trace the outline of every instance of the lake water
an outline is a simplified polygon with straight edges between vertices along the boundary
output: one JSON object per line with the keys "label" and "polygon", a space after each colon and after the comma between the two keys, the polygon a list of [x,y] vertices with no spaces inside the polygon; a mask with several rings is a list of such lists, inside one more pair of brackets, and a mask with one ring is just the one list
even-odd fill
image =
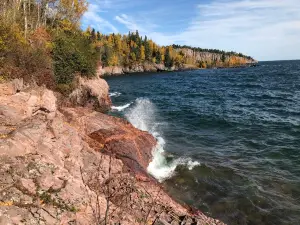
{"label": "lake water", "polygon": [[165,73],[139,74],[107,78],[114,107],[111,113],[125,118],[138,128],[151,132],[158,140],[159,144],[153,154],[153,161],[149,166],[148,171],[162,183],[174,198],[199,209],[208,215],[219,219],[230,224],[300,224],[300,61],[279,61],[275,62],[261,62],[258,67],[235,69],[203,70],[183,72]]}

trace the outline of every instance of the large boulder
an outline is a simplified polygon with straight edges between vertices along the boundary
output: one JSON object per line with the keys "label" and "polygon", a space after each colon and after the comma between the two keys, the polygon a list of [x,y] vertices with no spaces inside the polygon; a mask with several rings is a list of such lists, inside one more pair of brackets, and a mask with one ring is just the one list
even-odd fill
{"label": "large boulder", "polygon": [[109,95],[109,87],[106,81],[105,80],[98,77],[96,77],[92,79],[88,79],[80,77],[78,79],[78,87],[70,94],[69,99],[73,106],[78,106],[89,107],[93,109],[101,112],[105,112],[109,110],[111,106],[111,101]]}
{"label": "large boulder", "polygon": [[70,123],[84,130],[85,134],[89,137],[88,143],[99,151],[114,155],[123,161],[128,170],[136,174],[145,174],[147,168],[152,158],[152,150],[156,145],[156,141],[153,136],[146,132],[136,129],[128,122],[122,119],[91,111],[85,108],[63,108],[62,111]]}

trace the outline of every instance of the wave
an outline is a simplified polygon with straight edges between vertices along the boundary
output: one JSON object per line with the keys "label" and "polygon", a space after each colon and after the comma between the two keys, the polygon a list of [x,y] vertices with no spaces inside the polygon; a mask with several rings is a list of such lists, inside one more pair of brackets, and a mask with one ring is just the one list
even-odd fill
{"label": "wave", "polygon": [[122,106],[114,106],[110,107],[113,109],[111,110],[122,111],[129,107],[132,103],[127,103],[129,104],[126,104]]}
{"label": "wave", "polygon": [[145,98],[138,98],[135,102],[135,106],[128,111],[125,116],[132,125],[141,130],[150,132],[157,140],[157,145],[152,152],[153,157],[147,169],[149,173],[161,182],[173,176],[178,165],[182,165],[186,166],[190,171],[196,166],[200,165],[200,163],[196,161],[192,161],[192,158],[187,158],[181,157],[168,162],[166,158],[166,153],[164,149],[165,141],[161,135],[157,130],[160,123],[156,122],[156,110],[155,106],[149,99]]}
{"label": "wave", "polygon": [[110,95],[108,96],[113,97],[117,97],[121,95],[121,93],[119,92],[113,92],[108,94]]}

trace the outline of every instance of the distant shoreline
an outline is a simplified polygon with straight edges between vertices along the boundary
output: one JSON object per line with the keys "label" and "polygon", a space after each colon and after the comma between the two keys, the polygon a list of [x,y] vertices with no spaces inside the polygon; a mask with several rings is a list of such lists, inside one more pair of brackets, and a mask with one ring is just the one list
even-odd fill
{"label": "distant shoreline", "polygon": [[143,73],[149,74],[154,73],[175,72],[193,71],[198,70],[219,69],[227,69],[256,67],[259,66],[257,61],[254,63],[249,63],[242,65],[238,66],[224,67],[200,68],[193,65],[185,65],[182,67],[176,67],[168,68],[163,65],[151,64],[141,64],[135,65],[130,68],[130,67],[117,66],[105,67],[99,67],[97,73],[100,76],[104,78],[106,77],[117,76],[136,74],[145,74]]}

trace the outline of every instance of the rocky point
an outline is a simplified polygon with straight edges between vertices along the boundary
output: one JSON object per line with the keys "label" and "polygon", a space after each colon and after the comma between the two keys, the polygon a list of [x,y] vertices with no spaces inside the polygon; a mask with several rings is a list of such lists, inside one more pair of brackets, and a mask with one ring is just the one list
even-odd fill
{"label": "rocky point", "polygon": [[106,82],[98,77],[92,80],[81,79],[78,86],[69,97],[62,101],[62,97],[50,90],[43,87],[29,86],[24,85],[22,80],[15,80],[8,83],[0,84],[0,224],[130,224],[224,224],[220,221],[207,217],[203,213],[182,206],[169,197],[160,185],[146,173],[146,169],[151,159],[151,153],[156,145],[156,140],[149,134],[135,128],[125,120],[117,118],[101,113],[108,110],[111,104],[108,94],[108,86]]}

